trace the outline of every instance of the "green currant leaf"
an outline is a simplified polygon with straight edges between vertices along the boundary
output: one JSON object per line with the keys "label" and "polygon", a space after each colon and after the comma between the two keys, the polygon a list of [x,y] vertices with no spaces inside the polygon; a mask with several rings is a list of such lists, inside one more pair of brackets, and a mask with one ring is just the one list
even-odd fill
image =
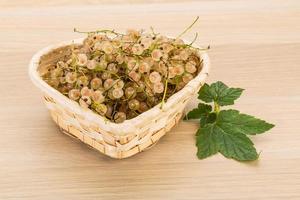
{"label": "green currant leaf", "polygon": [[211,123],[215,121],[216,118],[215,113],[211,113],[212,109],[212,106],[206,104],[200,103],[198,104],[198,108],[196,108],[191,111],[185,116],[184,120],[195,119],[200,119],[200,125],[203,126],[207,123]]}
{"label": "green currant leaf", "polygon": [[198,150],[197,155],[199,159],[203,159],[215,154],[219,152],[226,157],[235,159],[239,161],[244,161],[255,160],[259,157],[251,141],[246,135],[240,134],[233,134],[230,132],[226,132],[216,124],[208,124],[203,128],[201,128],[197,136],[197,141],[196,146],[197,144]]}
{"label": "green currant leaf", "polygon": [[217,103],[218,105],[222,106],[229,105],[233,105],[235,100],[238,99],[243,91],[243,89],[239,88],[230,88],[222,82],[218,81],[219,82],[214,83],[209,86],[208,84],[204,84],[201,88],[198,93],[198,98],[203,101],[207,103],[213,102],[213,101]]}
{"label": "green currant leaf", "polygon": [[246,114],[241,114],[239,111],[230,109],[231,110],[224,110],[219,113],[217,122],[218,126],[222,127],[223,130],[229,131],[235,133],[239,133],[251,135],[259,134],[264,133],[264,132],[269,130],[274,127],[274,125],[266,122],[267,121],[262,120]]}
{"label": "green currant leaf", "polygon": [[204,127],[199,129],[198,130],[196,134],[196,145],[198,148],[197,155],[199,159],[203,159],[215,154],[219,152],[217,145],[217,136],[218,135],[214,134],[213,127],[215,125],[210,124],[208,124]]}
{"label": "green currant leaf", "polygon": [[245,114],[241,114],[236,110],[224,110],[219,113],[215,122],[213,123],[208,123],[202,128],[198,130],[197,135],[197,140],[196,144],[198,148],[197,154],[198,158],[202,159],[215,154],[219,152],[228,158],[232,158],[241,161],[257,160],[258,154],[254,146],[252,141],[248,138],[246,134],[250,134],[251,135],[255,134],[262,133],[275,126],[264,121]]}
{"label": "green currant leaf", "polygon": [[216,113],[212,112],[210,113],[206,116],[200,119],[200,124],[202,127],[206,124],[209,123],[213,123],[215,122],[217,117]]}

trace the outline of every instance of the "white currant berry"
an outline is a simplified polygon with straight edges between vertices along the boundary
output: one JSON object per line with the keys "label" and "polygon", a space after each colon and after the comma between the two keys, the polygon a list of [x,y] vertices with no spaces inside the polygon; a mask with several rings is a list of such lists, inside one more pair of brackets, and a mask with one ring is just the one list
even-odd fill
{"label": "white currant berry", "polygon": [[138,94],[137,92],[136,99],[141,102],[142,102],[146,100],[147,96],[145,92],[139,92]]}
{"label": "white currant berry", "polygon": [[154,92],[152,88],[148,87],[145,88],[145,94],[146,92],[147,96],[153,96],[154,94]]}
{"label": "white currant berry", "polygon": [[123,101],[119,107],[118,111],[121,112],[125,112],[123,113],[127,114],[127,109],[128,111],[126,103],[124,102]]}
{"label": "white currant berry", "polygon": [[137,62],[134,58],[130,57],[128,57],[127,60],[127,66],[129,70],[134,70],[136,68]]}
{"label": "white currant berry", "polygon": [[94,60],[88,60],[87,63],[86,67],[91,70],[95,69],[97,65],[97,62]]}
{"label": "white currant berry", "polygon": [[141,33],[140,31],[133,29],[128,29],[126,32],[127,35],[133,39],[135,39],[139,37],[140,37]]}
{"label": "white currant berry", "polygon": [[189,52],[185,49],[184,48],[181,52],[180,50],[179,56],[181,60],[187,60],[189,56]]}
{"label": "white currant berry", "polygon": [[163,50],[162,50],[164,54],[167,54],[174,49],[174,46],[168,43],[163,43],[165,44],[161,44],[163,45],[161,46]]}
{"label": "white currant berry", "polygon": [[179,82],[177,86],[178,91],[179,90],[183,88],[186,84],[186,83],[182,81],[183,82]]}
{"label": "white currant berry", "polygon": [[152,67],[153,66],[155,61],[151,58],[153,57],[146,57],[145,59],[144,57],[144,62],[145,62],[150,66],[148,67]]}
{"label": "white currant berry", "polygon": [[150,73],[149,78],[150,82],[155,83],[157,83],[161,81],[161,75],[157,72],[155,71]]}
{"label": "white currant berry", "polygon": [[187,83],[193,79],[193,75],[189,73],[185,73],[182,77],[183,82],[186,83]]}
{"label": "white currant berry", "polygon": [[116,60],[118,63],[118,64],[122,64],[124,61],[124,57],[121,55],[117,55]]}
{"label": "white currant berry", "polygon": [[102,69],[106,69],[108,64],[109,63],[105,60],[106,59],[101,57],[99,64],[99,67]]}
{"label": "white currant berry", "polygon": [[92,79],[90,83],[92,89],[96,90],[97,89],[100,87],[101,87],[102,83],[102,80],[99,78],[96,77]]}
{"label": "white currant berry", "polygon": [[134,71],[130,71],[132,72],[129,72],[128,76],[132,79],[137,82],[138,81],[140,80],[141,76],[140,74]]}
{"label": "white currant berry", "polygon": [[106,79],[103,85],[104,89],[106,90],[112,87],[114,83],[114,80],[109,78],[110,79]]}
{"label": "white currant berry", "polygon": [[129,109],[134,110],[138,110],[140,105],[140,102],[138,100],[134,99],[133,99],[129,101],[128,104]]}
{"label": "white currant berry", "polygon": [[141,62],[139,65],[139,72],[142,73],[148,73],[150,70],[150,65],[146,62]]}
{"label": "white currant berry", "polygon": [[156,105],[157,105],[158,101],[157,97],[153,96],[148,96],[147,98],[147,102],[148,104],[153,106]]}
{"label": "white currant berry", "polygon": [[113,111],[113,107],[110,105],[106,105],[107,109],[107,110],[105,114],[105,116],[111,119],[112,117]]}
{"label": "white currant berry", "polygon": [[136,90],[136,92],[143,92],[146,86],[144,82],[141,80],[137,82],[139,83],[134,85],[134,86]]}
{"label": "white currant berry", "polygon": [[86,86],[82,88],[80,92],[81,94],[81,96],[89,96],[90,97],[92,95],[93,91]]}
{"label": "white currant berry", "polygon": [[86,76],[80,76],[79,78],[78,76],[77,83],[80,87],[82,87],[87,86],[89,83],[88,77]]}
{"label": "white currant berry", "polygon": [[134,44],[136,45],[133,45],[132,49],[131,49],[133,54],[137,55],[141,55],[142,54],[144,50],[142,46],[138,44]]}
{"label": "white currant berry", "polygon": [[62,61],[58,61],[56,65],[57,67],[58,68],[65,69],[69,66],[64,62]]}
{"label": "white currant berry", "polygon": [[101,76],[102,79],[105,80],[112,78],[111,77],[111,73],[107,72],[103,72]]}
{"label": "white currant berry", "polygon": [[80,91],[77,89],[73,89],[69,91],[68,96],[71,100],[78,100],[80,97]]}
{"label": "white currant berry", "polygon": [[108,63],[107,70],[113,73],[117,73],[118,71],[117,65],[114,63],[110,63],[109,65]]}
{"label": "white currant berry", "polygon": [[57,78],[62,76],[63,75],[63,71],[62,68],[58,68],[54,69],[51,73],[51,77],[53,78]]}
{"label": "white currant berry", "polygon": [[85,66],[87,63],[88,59],[86,54],[79,54],[77,55],[78,65],[81,66]]}
{"label": "white currant berry", "polygon": [[125,90],[125,94],[126,98],[130,99],[135,97],[136,95],[136,90],[132,87],[127,87]]}
{"label": "white currant berry", "polygon": [[92,102],[90,97],[86,96],[82,96],[79,101],[80,106],[84,108],[88,108],[91,104]]}
{"label": "white currant berry", "polygon": [[113,89],[112,92],[112,94],[113,98],[117,99],[121,98],[124,94],[124,91],[121,89],[115,88],[117,89]]}
{"label": "white currant berry", "polygon": [[160,73],[162,73],[165,77],[167,74],[168,70],[168,66],[162,61],[161,60],[158,64],[158,68]]}
{"label": "white currant berry", "polygon": [[114,50],[114,46],[110,43],[112,42],[106,41],[105,41],[101,43],[101,50],[103,51],[107,54],[112,54]]}
{"label": "white currant berry", "polygon": [[95,43],[94,46],[94,50],[100,51],[101,49],[102,51],[102,43],[99,41]]}
{"label": "white currant berry", "polygon": [[123,81],[119,79],[115,80],[115,81],[113,85],[114,88],[121,89],[123,88],[125,84],[124,81]]}
{"label": "white currant berry", "polygon": [[194,61],[190,61],[188,62],[187,62],[185,66],[185,70],[190,73],[195,73],[197,71],[196,64]]}
{"label": "white currant berry", "polygon": [[100,104],[96,104],[95,107],[96,112],[103,116],[106,114],[108,109],[106,105],[101,103]]}
{"label": "white currant berry", "polygon": [[142,113],[143,112],[147,111],[149,108],[147,104],[148,103],[142,102],[141,101],[139,107],[138,111]]}
{"label": "white currant berry", "polygon": [[103,92],[99,90],[97,90],[93,92],[91,96],[92,100],[97,103],[103,103],[105,101],[105,97],[103,96]]}
{"label": "white currant berry", "polygon": [[117,112],[114,116],[114,121],[117,123],[121,123],[126,120],[126,114],[123,112]]}
{"label": "white currant berry", "polygon": [[169,76],[167,77],[172,78],[176,76],[176,72],[174,67],[169,67]]}
{"label": "white currant berry", "polygon": [[153,86],[153,92],[156,93],[160,94],[161,93],[164,91],[164,84],[160,82],[159,83],[155,83]]}
{"label": "white currant berry", "polygon": [[121,47],[122,46],[122,42],[121,37],[116,37],[112,40],[112,44],[115,49],[116,47],[116,49]]}
{"label": "white currant berry", "polygon": [[66,77],[66,82],[69,83],[75,83],[77,80],[77,74],[74,72],[68,72],[65,77]]}
{"label": "white currant berry", "polygon": [[174,68],[174,71],[176,75],[182,75],[184,72],[184,67],[183,66],[178,64],[178,66],[177,64]]}
{"label": "white currant berry", "polygon": [[104,54],[104,57],[105,59],[108,63],[116,61],[115,60],[115,56],[112,54]]}
{"label": "white currant berry", "polygon": [[159,61],[162,56],[163,56],[162,52],[158,49],[156,49],[152,51],[151,56],[154,61]]}
{"label": "white currant berry", "polygon": [[142,38],[141,41],[141,45],[143,45],[144,49],[148,49],[152,44],[153,42],[152,38],[146,37],[144,38]]}

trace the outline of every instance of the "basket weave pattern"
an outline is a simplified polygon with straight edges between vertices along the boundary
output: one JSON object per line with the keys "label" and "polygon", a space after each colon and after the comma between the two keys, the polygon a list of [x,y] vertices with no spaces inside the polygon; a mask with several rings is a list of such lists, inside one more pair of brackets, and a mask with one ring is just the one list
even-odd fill
{"label": "basket weave pattern", "polygon": [[34,55],[30,63],[29,73],[32,80],[44,93],[44,100],[46,105],[49,110],[54,121],[61,129],[65,133],[80,140],[95,149],[113,158],[126,158],[145,150],[153,145],[174,126],[179,122],[183,114],[183,110],[188,102],[197,92],[200,88],[208,74],[209,64],[209,60],[206,53],[201,53],[200,56],[203,61],[201,72],[181,90],[169,98],[161,110],[158,105],[134,118],[119,124],[116,124],[107,120],[88,109],[84,109],[77,104],[58,92],[41,79],[40,72],[43,66],[46,66],[57,61],[69,52],[65,49],[74,42],[81,45],[82,39],[63,43],[45,48]]}

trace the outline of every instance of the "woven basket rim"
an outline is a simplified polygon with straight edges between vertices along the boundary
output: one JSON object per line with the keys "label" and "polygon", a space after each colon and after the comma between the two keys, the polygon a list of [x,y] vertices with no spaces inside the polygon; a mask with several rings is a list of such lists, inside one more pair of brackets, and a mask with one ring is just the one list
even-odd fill
{"label": "woven basket rim", "polygon": [[179,97],[194,94],[196,93],[198,88],[199,82],[203,81],[207,77],[210,67],[210,61],[207,53],[199,51],[200,56],[203,61],[203,65],[202,69],[197,76],[193,79],[183,88],[179,91],[172,95],[165,103],[162,109],[160,108],[160,104],[153,107],[147,111],[141,114],[134,118],[130,119],[118,124],[110,121],[103,117],[95,113],[91,110],[82,108],[77,102],[73,101],[46,83],[39,74],[37,70],[39,66],[40,60],[42,56],[58,48],[69,45],[74,44],[82,44],[84,38],[79,38],[77,39],[71,40],[48,46],[42,49],[35,53],[30,61],[29,66],[29,75],[32,82],[45,93],[46,93],[52,97],[58,102],[62,104],[68,108],[73,112],[75,112],[85,116],[85,119],[100,125],[104,123],[107,127],[107,123],[114,130],[114,134],[121,135],[128,132],[128,130],[135,130],[134,126],[135,127],[145,123],[149,119],[161,114],[162,113],[176,105]]}

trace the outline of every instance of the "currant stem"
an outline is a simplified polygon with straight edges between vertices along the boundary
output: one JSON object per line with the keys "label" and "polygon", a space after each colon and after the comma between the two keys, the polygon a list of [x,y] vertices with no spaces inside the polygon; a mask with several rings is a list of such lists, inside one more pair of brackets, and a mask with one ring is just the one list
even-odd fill
{"label": "currant stem", "polygon": [[176,39],[180,38],[180,37],[186,33],[186,32],[192,28],[194,24],[198,21],[199,17],[198,15],[197,17],[190,26],[187,27],[181,34],[176,37]]}
{"label": "currant stem", "polygon": [[189,45],[188,43],[188,46],[192,46],[195,41],[197,40],[198,35],[197,31],[193,40]]}
{"label": "currant stem", "polygon": [[168,84],[168,77],[165,82],[165,85],[163,97],[161,103],[160,109],[162,109],[165,102],[166,95]]}
{"label": "currant stem", "polygon": [[104,29],[104,30],[89,31],[80,31],[75,28],[74,29],[73,28],[74,32],[88,34],[93,34],[102,33],[106,34],[108,33],[116,35],[123,35],[125,34],[118,33],[113,30]]}
{"label": "currant stem", "polygon": [[167,63],[163,62],[165,63],[167,67],[167,75],[165,83],[164,91],[163,96],[161,103],[160,109],[162,109],[165,102],[166,94],[168,85],[169,73],[169,65],[167,65]]}

